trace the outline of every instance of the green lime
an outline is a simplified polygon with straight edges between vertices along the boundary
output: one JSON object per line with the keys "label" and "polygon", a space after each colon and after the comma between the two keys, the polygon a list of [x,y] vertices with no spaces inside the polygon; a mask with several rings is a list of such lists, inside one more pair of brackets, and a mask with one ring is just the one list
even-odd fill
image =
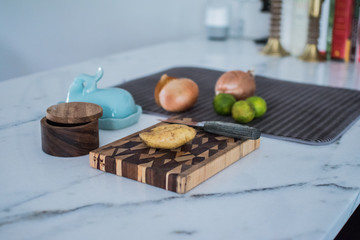
{"label": "green lime", "polygon": [[254,110],[255,112],[255,117],[257,118],[262,116],[266,113],[267,109],[267,105],[266,101],[262,98],[258,96],[254,96],[247,98],[246,101]]}
{"label": "green lime", "polygon": [[224,93],[220,93],[214,97],[213,104],[214,109],[217,114],[223,115],[227,115],[231,114],[231,110],[233,105],[236,101],[236,99],[230,94]]}
{"label": "green lime", "polygon": [[236,101],[232,108],[232,116],[234,120],[240,123],[247,123],[253,120],[255,115],[255,112],[248,103],[244,100]]}

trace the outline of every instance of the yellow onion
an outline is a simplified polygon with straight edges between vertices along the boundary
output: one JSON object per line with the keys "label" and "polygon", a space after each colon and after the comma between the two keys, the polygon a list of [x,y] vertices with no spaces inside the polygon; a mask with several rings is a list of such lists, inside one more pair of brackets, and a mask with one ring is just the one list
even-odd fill
{"label": "yellow onion", "polygon": [[199,91],[198,85],[192,80],[187,78],[178,78],[170,77],[164,74],[161,78],[157,85],[156,84],[154,95],[156,103],[160,106],[167,111],[172,112],[177,112],[184,111],[188,109],[193,106],[196,102],[198,97]]}
{"label": "yellow onion", "polygon": [[233,95],[237,100],[246,99],[246,98],[254,95],[256,87],[254,77],[251,71],[245,72],[239,70],[237,71],[230,71],[225,73],[220,76],[216,83],[215,88],[215,93],[216,95],[220,93],[227,93]]}

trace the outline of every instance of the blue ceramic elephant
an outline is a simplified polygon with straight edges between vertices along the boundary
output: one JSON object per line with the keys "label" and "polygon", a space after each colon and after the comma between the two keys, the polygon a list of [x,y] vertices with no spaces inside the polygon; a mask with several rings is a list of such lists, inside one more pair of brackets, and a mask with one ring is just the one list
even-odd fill
{"label": "blue ceramic elephant", "polygon": [[120,88],[111,88],[97,89],[97,82],[103,77],[103,69],[100,67],[95,75],[81,74],[76,77],[70,87],[67,97],[66,102],[91,102],[100,105],[103,109],[103,115],[99,122],[99,127],[102,129],[120,129],[131,125],[137,122],[142,111],[141,107],[135,104],[133,97],[128,91]]}

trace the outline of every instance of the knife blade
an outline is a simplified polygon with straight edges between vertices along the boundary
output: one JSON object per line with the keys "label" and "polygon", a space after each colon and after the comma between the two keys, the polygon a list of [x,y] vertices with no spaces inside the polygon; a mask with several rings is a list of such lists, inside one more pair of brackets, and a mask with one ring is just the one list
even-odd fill
{"label": "knife blade", "polygon": [[261,134],[260,130],[256,128],[244,125],[219,121],[206,121],[198,122],[190,121],[175,119],[168,119],[164,120],[160,120],[160,121],[170,123],[174,123],[187,125],[197,127],[203,128],[206,132],[212,133],[229,137],[244,139],[252,139],[254,140],[259,138]]}

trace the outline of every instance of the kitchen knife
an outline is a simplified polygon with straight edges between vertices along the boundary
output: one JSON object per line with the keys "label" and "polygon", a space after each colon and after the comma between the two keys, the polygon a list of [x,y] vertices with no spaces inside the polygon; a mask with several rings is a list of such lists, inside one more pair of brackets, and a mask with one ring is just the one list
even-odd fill
{"label": "kitchen knife", "polygon": [[259,138],[261,134],[260,130],[253,127],[251,127],[244,125],[232,123],[217,121],[207,121],[197,122],[175,119],[169,119],[165,120],[161,120],[159,121],[170,123],[174,123],[187,125],[197,127],[201,127],[207,132],[225,136],[230,137],[244,139],[254,139],[254,140]]}

